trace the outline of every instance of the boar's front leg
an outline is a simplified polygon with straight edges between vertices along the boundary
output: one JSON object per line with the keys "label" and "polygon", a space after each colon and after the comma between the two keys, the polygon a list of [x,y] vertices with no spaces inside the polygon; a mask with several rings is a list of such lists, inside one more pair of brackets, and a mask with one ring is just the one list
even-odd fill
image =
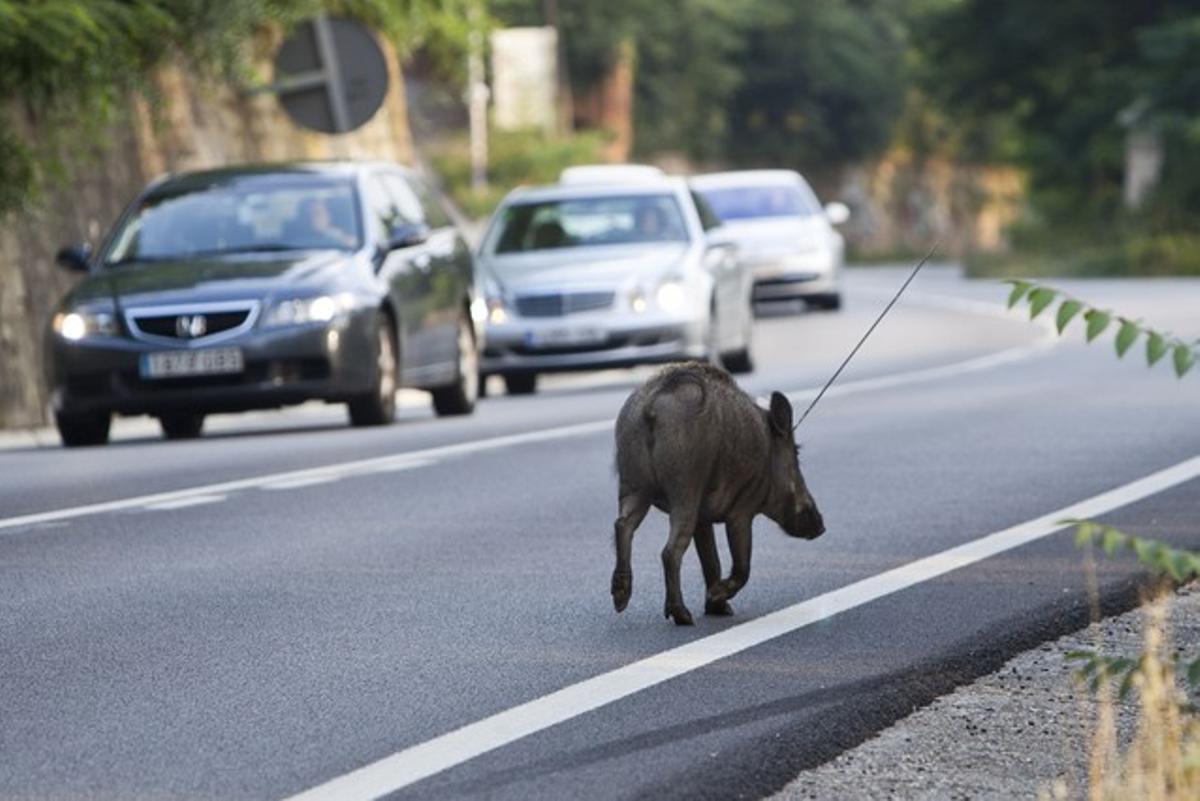
{"label": "boar's front leg", "polygon": [[666,589],[666,599],[663,616],[673,619],[677,625],[693,625],[693,619],[682,598],[680,572],[682,558],[690,543],[696,524],[696,513],[691,505],[685,506],[690,511],[684,511],[680,508],[681,504],[673,504],[670,516],[670,535],[666,546],[662,552]]}
{"label": "boar's front leg", "polygon": [[619,504],[619,515],[614,525],[616,556],[616,564],[612,578],[611,587],[614,606],[617,612],[621,612],[626,608],[630,598],[632,589],[631,548],[634,532],[647,514],[649,503],[639,495],[622,492]]}
{"label": "boar's front leg", "polygon": [[716,603],[732,599],[748,581],[750,573],[751,543],[751,520],[731,520],[726,522],[726,532],[733,563],[730,577],[716,585],[715,591],[710,589],[707,603]]}
{"label": "boar's front leg", "polygon": [[699,523],[695,529],[694,536],[696,548],[701,564],[705,586],[709,596],[706,600],[705,613],[709,615],[720,616],[727,616],[733,614],[732,609],[726,600],[713,602],[710,594],[715,590],[721,579],[720,562],[712,523]]}

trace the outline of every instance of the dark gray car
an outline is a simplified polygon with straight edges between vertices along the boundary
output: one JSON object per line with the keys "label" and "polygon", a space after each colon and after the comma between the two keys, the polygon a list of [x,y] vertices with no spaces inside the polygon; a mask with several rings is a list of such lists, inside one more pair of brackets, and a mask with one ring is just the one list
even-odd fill
{"label": "dark gray car", "polygon": [[66,445],[105,443],[113,413],[157,416],[168,439],[198,436],[207,413],[278,407],[314,399],[347,404],[353,425],[384,425],[394,418],[396,388],[405,385],[431,391],[438,414],[466,414],[473,410],[478,388],[478,329],[470,314],[475,297],[472,252],[433,193],[413,174],[395,165],[370,163],[300,163],[223,169],[170,176],[154,183],[132,202],[95,255],[83,246],[59,252],[60,265],[89,273],[61,302],[47,336],[47,372],[57,426]]}

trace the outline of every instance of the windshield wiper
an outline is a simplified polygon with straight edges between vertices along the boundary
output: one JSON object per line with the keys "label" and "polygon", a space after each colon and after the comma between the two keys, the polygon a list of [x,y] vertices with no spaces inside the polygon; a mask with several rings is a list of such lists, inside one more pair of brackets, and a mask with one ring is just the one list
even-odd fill
{"label": "windshield wiper", "polygon": [[263,253],[308,250],[312,248],[281,243],[267,243],[209,250],[194,251],[186,254],[181,254],[178,258],[183,259],[200,258],[216,256],[252,253]]}

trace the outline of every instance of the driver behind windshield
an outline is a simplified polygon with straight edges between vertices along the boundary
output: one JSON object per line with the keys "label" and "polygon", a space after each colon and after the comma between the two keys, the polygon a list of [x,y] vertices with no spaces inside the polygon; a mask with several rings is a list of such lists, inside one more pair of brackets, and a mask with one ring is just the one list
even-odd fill
{"label": "driver behind windshield", "polygon": [[354,248],[357,244],[357,237],[343,226],[342,221],[336,220],[325,197],[307,197],[301,204],[299,219],[302,225],[307,225],[306,238],[318,246],[344,248]]}

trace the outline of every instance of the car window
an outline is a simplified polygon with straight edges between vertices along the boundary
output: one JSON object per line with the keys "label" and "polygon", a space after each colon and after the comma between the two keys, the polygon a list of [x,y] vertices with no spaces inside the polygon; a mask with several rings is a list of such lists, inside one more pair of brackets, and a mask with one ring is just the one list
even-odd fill
{"label": "car window", "polygon": [[721,218],[715,213],[710,205],[700,193],[692,190],[691,195],[699,216],[703,230],[708,231],[721,225]]}
{"label": "car window", "polygon": [[381,175],[381,179],[392,199],[401,221],[409,223],[417,223],[430,224],[426,218],[426,213],[418,197],[403,176],[395,173],[385,173]]}
{"label": "car window", "polygon": [[430,227],[436,229],[451,226],[453,223],[440,197],[435,191],[422,181],[410,178],[408,182],[419,199],[425,215],[425,220]]}
{"label": "car window", "polygon": [[644,242],[687,241],[689,237],[677,199],[674,194],[592,197],[510,204],[502,210],[495,250],[498,254],[548,249]]}
{"label": "car window", "polygon": [[289,175],[227,177],[207,183],[180,182],[167,184],[144,197],[124,219],[105,253],[104,262],[109,265],[145,260],[162,260],[261,251],[319,249],[353,250],[361,246],[362,236],[355,186],[347,179]]}
{"label": "car window", "polygon": [[372,175],[367,177],[365,183],[369,222],[375,241],[379,243],[386,243],[390,238],[393,227],[403,219],[397,207],[392,195],[378,176]]}
{"label": "car window", "polygon": [[720,219],[727,221],[732,220],[777,217],[810,216],[818,213],[820,209],[811,192],[805,192],[801,186],[789,184],[771,185],[749,185],[702,189],[702,195]]}

